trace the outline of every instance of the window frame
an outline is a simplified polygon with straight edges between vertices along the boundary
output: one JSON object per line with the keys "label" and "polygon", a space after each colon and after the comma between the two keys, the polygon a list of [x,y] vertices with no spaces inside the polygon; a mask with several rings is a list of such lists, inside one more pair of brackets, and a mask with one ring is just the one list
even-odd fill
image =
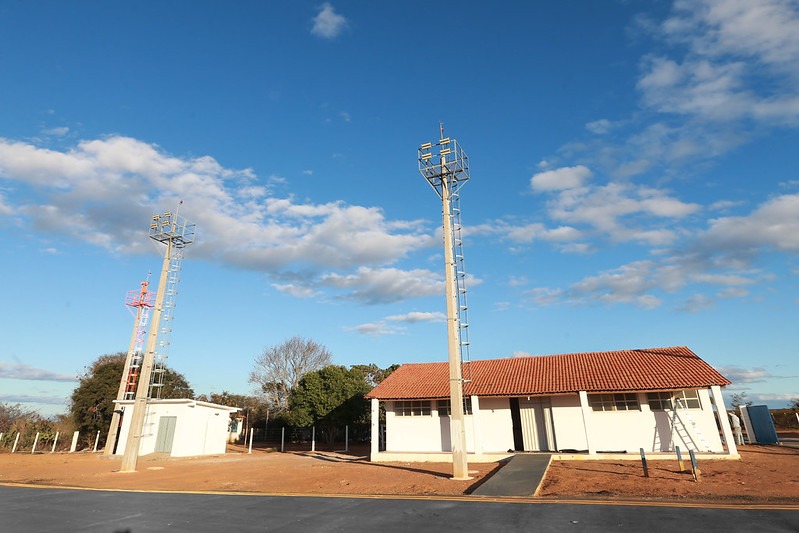
{"label": "window frame", "polygon": [[[449,417],[451,414],[451,408],[450,410],[451,400],[449,399],[438,399],[437,402],[437,411],[440,416],[445,416]],[[464,415],[473,415],[471,397],[463,397],[464,411]]]}
{"label": "window frame", "polygon": [[430,400],[394,400],[393,410],[394,416],[409,417],[432,416],[432,408]]}
{"label": "window frame", "polygon": [[[699,395],[699,391],[694,389],[686,389],[688,390],[647,392],[647,401],[651,411],[674,411],[677,405],[678,398],[684,408],[690,410],[702,410],[702,403]],[[668,407],[664,409],[663,405],[666,400],[668,403]]]}
{"label": "window frame", "polygon": [[588,402],[593,412],[618,412],[641,411],[641,403],[637,393],[597,393],[593,394],[588,394]]}

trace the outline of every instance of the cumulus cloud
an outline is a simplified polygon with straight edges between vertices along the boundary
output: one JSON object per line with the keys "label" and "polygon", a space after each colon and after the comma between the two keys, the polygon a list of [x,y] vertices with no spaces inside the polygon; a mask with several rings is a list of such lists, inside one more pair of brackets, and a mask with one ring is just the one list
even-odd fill
{"label": "cumulus cloud", "polygon": [[326,1],[321,7],[318,13],[313,19],[313,24],[311,32],[315,36],[327,39],[333,39],[340,35],[348,26],[348,22],[345,17],[335,12],[333,6]]}
{"label": "cumulus cloud", "polygon": [[444,281],[438,273],[423,269],[416,269],[405,271],[393,268],[376,269],[367,267],[360,267],[355,273],[344,275],[337,273],[328,273],[321,276],[320,284],[330,288],[347,291],[345,298],[368,304],[394,302],[409,298],[427,296],[440,295],[444,293]]}
{"label": "cumulus cloud", "polygon": [[668,191],[625,183],[609,183],[602,186],[587,186],[559,192],[555,197],[547,202],[547,209],[551,217],[574,226],[587,225],[617,241],[636,241],[649,244],[663,245],[671,242],[677,237],[673,229],[640,227],[646,224],[652,224],[652,218],[669,219],[680,219],[696,212],[702,208],[697,204],[684,202],[669,195]]}
{"label": "cumulus cloud", "polygon": [[[127,137],[113,136],[103,139],[85,140],[61,152],[29,143],[0,139],[0,177],[14,187],[0,194],[0,216],[21,227],[32,229],[42,234],[84,242],[118,254],[153,253],[146,232],[151,214],[172,209],[182,198],[181,214],[198,226],[198,238],[191,250],[192,257],[271,274],[277,281],[275,289],[303,298],[315,295],[324,285],[349,288],[353,298],[376,303],[394,287],[400,292],[392,300],[431,293],[436,283],[418,271],[408,273],[393,268],[394,279],[410,279],[409,286],[395,286],[388,278],[377,280],[381,268],[396,262],[414,251],[439,244],[422,220],[388,220],[380,208],[333,202],[318,204],[274,195],[273,186],[281,180],[273,176],[262,181],[249,169],[228,169],[209,156],[179,157],[165,153],[160,147]],[[291,278],[292,271],[303,276]],[[359,267],[369,267],[352,275]]]}
{"label": "cumulus cloud", "polygon": [[777,196],[767,201],[750,214],[745,216],[735,216],[712,219],[707,230],[699,239],[699,246],[708,247],[730,254],[750,253],[763,248],[792,253],[799,253],[799,194]]}
{"label": "cumulus cloud", "polygon": [[[663,112],[695,116],[714,121],[729,121],[748,119],[774,124],[796,124],[799,120],[799,95],[796,89],[797,74],[795,66],[799,58],[799,38],[795,29],[799,23],[799,10],[795,4],[781,0],[745,1],[682,0],[675,2],[673,13],[659,28],[666,41],[688,49],[683,57],[675,59],[663,56],[648,56],[642,64],[643,74],[638,84],[645,104]],[[753,83],[753,80],[768,80],[769,83]]]}
{"label": "cumulus cloud", "polygon": [[532,189],[536,191],[547,191],[571,189],[582,186],[593,174],[590,169],[582,165],[577,166],[558,168],[559,169],[549,170],[535,174],[530,181]]}

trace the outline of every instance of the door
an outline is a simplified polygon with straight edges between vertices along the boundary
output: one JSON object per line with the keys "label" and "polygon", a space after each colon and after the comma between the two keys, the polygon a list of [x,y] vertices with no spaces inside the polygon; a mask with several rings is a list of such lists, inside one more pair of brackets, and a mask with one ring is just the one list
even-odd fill
{"label": "door", "polygon": [[161,416],[159,420],[158,430],[156,438],[155,448],[154,453],[171,453],[173,443],[177,417],[175,416]]}
{"label": "door", "polygon": [[525,451],[522,427],[522,422],[520,410],[519,398],[509,398],[509,403],[511,412],[514,447],[514,451]]}
{"label": "door", "polygon": [[525,451],[553,451],[555,447],[553,435],[553,431],[551,411],[551,403],[549,397],[536,397],[532,398],[519,398],[519,402],[522,431]]}

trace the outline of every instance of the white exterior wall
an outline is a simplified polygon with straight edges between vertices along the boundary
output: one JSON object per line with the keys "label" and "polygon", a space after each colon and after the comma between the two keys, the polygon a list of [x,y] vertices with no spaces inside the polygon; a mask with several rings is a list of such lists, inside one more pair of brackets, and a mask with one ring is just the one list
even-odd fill
{"label": "white exterior wall", "polygon": [[575,395],[551,396],[551,404],[556,450],[575,450],[582,451],[588,449],[583,416],[579,396]]}
{"label": "white exterior wall", "polygon": [[506,452],[514,447],[510,407],[508,398],[482,397],[479,401],[480,410],[479,415],[481,433],[482,451],[488,453]]}
{"label": "white exterior wall", "polygon": [[[225,453],[228,435],[230,413],[238,409],[192,400],[156,400],[148,403],[142,434],[139,455],[154,454],[160,417],[177,417],[170,456],[176,457],[221,454]],[[121,401],[116,404],[124,408],[127,416],[123,416],[116,455],[123,455],[129,432],[133,401]]]}
{"label": "white exterior wall", "polygon": [[[591,437],[593,449],[600,452],[621,451],[636,453],[642,448],[649,452],[673,451],[676,443],[684,452],[690,450],[720,452],[724,451],[717,427],[708,390],[699,390],[698,395],[703,409],[678,410],[676,419],[672,411],[650,411],[646,393],[638,393],[640,411],[587,411],[589,428],[593,428]],[[438,417],[436,401],[431,400],[431,416],[394,416],[393,402],[386,402],[386,452],[450,452],[449,417]],[[514,447],[511,412],[508,398],[483,397],[472,404],[478,407],[479,435],[475,435],[474,416],[465,415],[465,426],[468,453],[490,453],[505,452]],[[588,446],[579,395],[550,396],[555,445],[558,450],[586,450]],[[475,447],[476,439],[480,444],[478,451]]]}
{"label": "white exterior wall", "polygon": [[724,452],[707,390],[699,390],[698,394],[702,409],[677,410],[676,419],[674,411],[650,411],[646,393],[638,393],[640,411],[589,411],[594,430],[591,441],[598,452],[616,451],[638,452],[640,448],[650,452],[672,451],[677,444],[686,452],[690,449],[701,451]]}

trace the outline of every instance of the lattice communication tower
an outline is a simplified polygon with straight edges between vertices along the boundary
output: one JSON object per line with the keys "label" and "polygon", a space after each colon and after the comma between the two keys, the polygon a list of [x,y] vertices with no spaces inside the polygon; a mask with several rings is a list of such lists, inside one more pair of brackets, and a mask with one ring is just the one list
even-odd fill
{"label": "lattice communication tower", "polygon": [[455,140],[444,137],[443,124],[440,129],[441,137],[438,142],[423,143],[418,150],[418,170],[436,192],[442,202],[442,214],[444,245],[449,377],[450,399],[450,436],[454,479],[469,479],[467,462],[463,396],[464,374],[464,364],[470,361],[466,294],[463,243],[461,232],[460,188],[470,179],[470,174],[468,157]]}
{"label": "lattice communication tower", "polygon": [[193,243],[196,225],[187,222],[185,218],[181,217],[176,213],[166,212],[161,215],[153,215],[148,237],[157,242],[168,245],[171,249],[168,264],[164,263],[167,269],[166,286],[158,289],[163,291],[164,297],[160,312],[160,318],[157,336],[157,341],[149,393],[149,398],[160,398],[164,382],[164,378],[170,343],[181,268],[185,248]]}

